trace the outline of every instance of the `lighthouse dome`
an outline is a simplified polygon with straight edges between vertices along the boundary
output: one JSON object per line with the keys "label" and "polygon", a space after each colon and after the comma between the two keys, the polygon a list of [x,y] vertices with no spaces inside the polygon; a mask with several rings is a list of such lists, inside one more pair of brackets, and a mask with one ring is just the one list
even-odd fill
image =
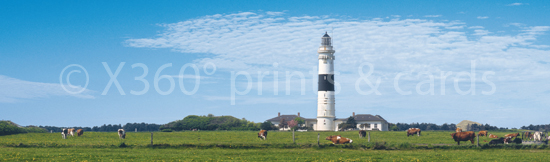
{"label": "lighthouse dome", "polygon": [[323,37],[322,36],[322,41],[321,45],[324,46],[331,46],[331,38],[328,34],[327,31]]}

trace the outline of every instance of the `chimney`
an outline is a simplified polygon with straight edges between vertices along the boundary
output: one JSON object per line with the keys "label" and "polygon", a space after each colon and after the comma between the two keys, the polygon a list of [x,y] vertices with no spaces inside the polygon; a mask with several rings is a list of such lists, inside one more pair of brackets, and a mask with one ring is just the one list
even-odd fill
{"label": "chimney", "polygon": [[300,112],[298,112],[298,117],[300,117]]}
{"label": "chimney", "polygon": [[278,117],[280,117],[280,111],[278,114]]}
{"label": "chimney", "polygon": [[353,117],[355,117],[355,112],[353,112]]}

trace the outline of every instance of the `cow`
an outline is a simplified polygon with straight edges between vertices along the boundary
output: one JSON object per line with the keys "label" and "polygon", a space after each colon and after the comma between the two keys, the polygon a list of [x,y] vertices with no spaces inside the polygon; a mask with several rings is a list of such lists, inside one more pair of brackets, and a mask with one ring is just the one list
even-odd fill
{"label": "cow", "polygon": [[507,134],[503,137],[507,137],[516,138],[521,134],[519,133],[513,133],[511,134]]}
{"label": "cow", "polygon": [[524,132],[523,134],[524,138],[531,139],[533,138],[533,133],[529,132]]}
{"label": "cow", "polygon": [[407,131],[407,137],[409,137],[409,135],[413,135],[413,137],[416,133],[419,137],[421,133],[421,130],[418,128],[409,128]]}
{"label": "cow", "polygon": [[63,129],[61,133],[62,134],[62,138],[65,139],[66,139],[66,138],[68,134],[68,129]]}
{"label": "cow", "polygon": [[118,132],[119,138],[124,139],[125,139],[125,137],[126,135],[124,130],[122,129],[118,129]]}
{"label": "cow", "polygon": [[489,133],[489,138],[498,138],[498,136],[490,134]]}
{"label": "cow", "polygon": [[460,128],[456,128],[456,133],[461,132],[462,132],[462,129]]}
{"label": "cow", "polygon": [[342,135],[335,135],[337,136],[330,135],[332,136],[329,136],[325,139],[328,140],[329,140],[333,142],[333,144],[342,144],[351,143],[354,141],[348,138],[342,137],[340,136]]}
{"label": "cow", "polygon": [[258,134],[258,138],[263,139],[261,140],[266,140],[267,136],[267,130],[260,130],[260,132]]}
{"label": "cow", "polygon": [[492,140],[488,143],[491,144],[496,144],[494,145],[499,144],[504,144],[504,138],[500,137],[502,138]]}
{"label": "cow", "polygon": [[359,137],[362,138],[364,138],[366,135],[366,131],[362,130],[361,130],[357,133],[359,133]]}
{"label": "cow", "polygon": [[72,128],[68,129],[69,136],[70,135],[74,137],[74,133],[75,129],[73,128]]}
{"label": "cow", "polygon": [[485,130],[481,130],[483,131],[479,131],[478,136],[481,136],[479,137],[483,136],[488,137],[487,134],[488,132]]}
{"label": "cow", "polygon": [[533,136],[535,141],[541,141],[543,136],[543,132],[537,131],[533,134]]}
{"label": "cow", "polygon": [[77,132],[77,136],[82,136],[84,132],[84,130],[82,129],[78,129]]}
{"label": "cow", "polygon": [[503,142],[506,144],[510,144],[508,143],[512,142],[512,136],[506,136],[508,137],[504,138]]}
{"label": "cow", "polygon": [[474,144],[474,140],[476,136],[474,131],[468,131],[466,132],[462,132],[454,133],[450,134],[457,144],[460,145],[460,141],[466,141],[470,140],[472,144]]}
{"label": "cow", "polygon": [[522,139],[520,138],[515,138],[512,142],[516,143],[517,144],[522,144]]}

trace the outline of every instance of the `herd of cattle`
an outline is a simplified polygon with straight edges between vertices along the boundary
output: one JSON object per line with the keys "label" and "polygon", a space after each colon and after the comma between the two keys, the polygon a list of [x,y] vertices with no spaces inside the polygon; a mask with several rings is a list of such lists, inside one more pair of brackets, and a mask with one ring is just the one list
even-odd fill
{"label": "herd of cattle", "polygon": [[[521,144],[523,140],[516,138],[520,136],[520,133],[515,133],[507,134],[503,137],[499,137],[492,134],[488,134],[488,131],[482,130],[476,135],[483,136],[490,138],[497,138],[490,141],[489,144],[503,144],[514,143]],[[460,145],[460,141],[471,141],[472,144],[474,144],[474,140],[476,136],[475,131],[469,131],[463,132],[461,128],[457,128],[455,132],[450,134],[457,144]],[[332,141],[333,144],[342,144],[351,143],[354,141],[352,139],[346,138],[339,135],[332,135],[327,137],[326,136],[326,140]],[[524,132],[523,136],[531,140],[537,141],[541,141],[545,138],[544,133],[540,131],[533,132],[535,133],[528,132]],[[74,132],[76,132],[78,136],[83,136],[84,130],[80,129],[76,130],[72,128],[67,129],[63,129],[61,133],[63,139],[66,139],[68,135],[74,136]],[[406,131],[407,133],[407,137],[416,135],[419,136],[421,135],[421,129],[417,128],[410,128]],[[261,130],[258,134],[258,138],[262,140],[267,140],[267,130]],[[126,135],[124,129],[118,129],[118,135],[120,139],[125,139]],[[362,138],[366,136],[366,131],[360,130],[358,135]],[[550,142],[550,136],[546,137]],[[511,139],[514,138],[514,140]]]}
{"label": "herd of cattle", "polygon": [[[500,138],[497,136],[492,134],[488,134],[488,131],[484,130],[481,131],[479,131],[478,136],[483,136],[491,138],[498,138],[493,140],[492,140],[488,143],[491,144],[506,144],[513,143],[520,144],[522,143],[522,139],[517,138],[520,137],[520,133],[513,133],[504,135],[504,137],[500,137]],[[457,128],[455,132],[455,133],[450,134],[457,144],[460,145],[460,141],[470,141],[473,145],[476,135],[474,131],[469,131],[463,132],[461,128]],[[542,131],[537,131],[533,133],[529,132],[524,132],[524,137],[531,140],[537,141],[541,141],[544,139],[544,135]],[[550,136],[547,136],[548,140],[550,140]],[[514,138],[514,140],[511,139]]]}
{"label": "herd of cattle", "polygon": [[[69,129],[63,129],[61,133],[62,134],[62,138],[65,139],[66,139],[68,135],[70,135],[74,137],[74,135],[75,129],[71,128]],[[82,129],[78,129],[77,131],[76,129],[77,136],[82,136],[84,132]]]}
{"label": "herd of cattle", "polygon": [[[515,133],[507,134],[503,137],[499,137],[492,134],[488,134],[488,131],[482,130],[476,135],[483,136],[490,138],[497,138],[490,141],[489,144],[507,144],[512,143],[521,144],[522,140],[516,137],[520,137],[520,133]],[[471,141],[472,144],[474,144],[474,140],[476,136],[475,131],[469,131],[463,132],[461,128],[457,128],[455,132],[450,134],[457,144],[460,145],[460,141]],[[326,140],[332,141],[333,144],[344,144],[354,142],[351,139],[343,137],[340,135],[331,135],[326,138]],[[523,136],[531,140],[538,141],[542,141],[545,137],[542,131],[537,131],[533,133],[529,132],[525,132]],[[421,136],[421,129],[417,128],[410,128],[406,131],[407,133],[407,137],[414,135]],[[261,130],[258,134],[258,138],[265,140],[267,139],[267,130]],[[358,135],[362,138],[366,136],[366,131],[360,130]],[[546,137],[550,142],[550,136]]]}
{"label": "herd of cattle", "polygon": [[[74,137],[74,135],[75,129],[71,128],[66,128],[62,130],[61,135],[62,133],[62,138],[65,139],[66,139],[68,135],[70,135]],[[119,138],[124,139],[125,139],[126,135],[124,130],[122,129],[120,129],[116,132],[118,132]],[[83,129],[79,129],[77,130],[76,131],[78,137],[79,137],[83,135],[84,131]]]}

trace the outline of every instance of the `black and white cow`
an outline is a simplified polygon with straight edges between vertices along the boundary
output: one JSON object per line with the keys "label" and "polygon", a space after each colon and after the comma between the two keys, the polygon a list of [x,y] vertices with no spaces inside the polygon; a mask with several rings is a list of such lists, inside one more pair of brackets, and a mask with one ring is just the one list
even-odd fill
{"label": "black and white cow", "polygon": [[69,133],[68,129],[63,129],[61,133],[62,134],[62,138],[65,139],[67,138],[67,136]]}

